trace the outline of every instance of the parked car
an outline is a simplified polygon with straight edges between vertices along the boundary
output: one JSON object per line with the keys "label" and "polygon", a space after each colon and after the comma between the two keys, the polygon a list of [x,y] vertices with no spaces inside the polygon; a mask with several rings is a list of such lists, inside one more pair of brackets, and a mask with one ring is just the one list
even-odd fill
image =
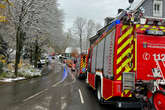
{"label": "parked car", "polygon": [[47,64],[48,60],[44,57],[41,57],[39,61],[37,62],[38,68],[40,68],[44,65]]}

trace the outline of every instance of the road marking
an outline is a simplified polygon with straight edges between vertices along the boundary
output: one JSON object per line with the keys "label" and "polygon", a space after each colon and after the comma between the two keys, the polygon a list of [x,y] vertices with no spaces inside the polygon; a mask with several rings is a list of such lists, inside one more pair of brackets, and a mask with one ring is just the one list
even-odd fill
{"label": "road marking", "polygon": [[52,87],[56,87],[58,85],[63,82],[62,80],[58,82],[53,85],[52,86]]}
{"label": "road marking", "polygon": [[29,100],[41,94],[46,91],[48,90],[46,89],[44,90],[43,90],[27,98],[23,100],[24,102]]}
{"label": "road marking", "polygon": [[71,85],[72,84],[76,82],[76,79],[73,74],[69,72],[69,75],[71,75],[73,81],[64,85],[65,86]]}
{"label": "road marking", "polygon": [[79,93],[82,105],[83,103],[84,105],[84,101],[81,90],[79,88]]}
{"label": "road marking", "polygon": [[61,97],[61,110],[64,110],[66,108],[67,104],[65,101],[66,101],[65,98],[66,97]]}
{"label": "road marking", "polygon": [[49,89],[44,89],[44,91],[47,91]]}

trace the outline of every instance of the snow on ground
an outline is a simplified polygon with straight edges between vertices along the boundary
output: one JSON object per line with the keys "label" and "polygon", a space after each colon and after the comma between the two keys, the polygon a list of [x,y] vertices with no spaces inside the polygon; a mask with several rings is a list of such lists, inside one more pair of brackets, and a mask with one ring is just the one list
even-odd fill
{"label": "snow on ground", "polygon": [[31,66],[30,66],[26,68],[21,68],[19,71],[19,75],[26,77],[32,77],[41,76],[41,70],[34,68]]}
{"label": "snow on ground", "polygon": [[4,77],[0,79],[0,82],[14,82],[15,81],[27,79],[35,77],[41,76],[41,70],[33,67],[34,66],[28,65],[24,65],[26,66],[21,66],[23,67],[18,70],[18,76],[20,77],[15,77],[14,70],[12,71],[11,69],[10,71],[6,69],[4,69],[6,72]]}
{"label": "snow on ground", "polygon": [[19,77],[15,78],[4,78],[1,80],[0,81],[1,82],[12,82],[20,80],[24,80],[26,78],[24,77]]}

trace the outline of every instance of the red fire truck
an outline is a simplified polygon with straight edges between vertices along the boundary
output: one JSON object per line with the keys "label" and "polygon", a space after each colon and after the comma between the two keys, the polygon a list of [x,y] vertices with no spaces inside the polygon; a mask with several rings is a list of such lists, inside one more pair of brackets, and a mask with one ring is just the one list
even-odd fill
{"label": "red fire truck", "polygon": [[149,109],[154,108],[157,110],[165,110],[165,30],[164,21],[159,19],[151,18],[140,19],[142,17],[135,17],[135,13],[126,11],[122,11],[116,19],[108,26],[106,30],[91,46],[89,51],[87,81],[90,86],[95,90],[96,90],[97,98],[100,103],[112,103],[118,105],[116,106],[122,108],[135,107],[145,107]]}

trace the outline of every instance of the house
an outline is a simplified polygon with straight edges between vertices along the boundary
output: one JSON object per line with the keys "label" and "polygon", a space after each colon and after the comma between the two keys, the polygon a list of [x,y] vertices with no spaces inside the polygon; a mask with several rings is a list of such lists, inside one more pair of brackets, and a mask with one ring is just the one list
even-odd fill
{"label": "house", "polygon": [[144,11],[144,16],[148,18],[149,17],[164,18],[165,18],[165,0],[140,0],[138,4],[139,5],[133,4],[135,8],[133,9],[136,10],[139,8],[143,9]]}
{"label": "house", "polygon": [[[135,11],[139,9],[142,9],[144,12],[144,17],[149,18],[156,18],[165,19],[165,0],[134,0],[134,2],[131,7],[130,9]],[[90,41],[90,45],[92,45],[100,36],[107,28],[111,22],[111,20],[112,22],[114,18],[110,17],[107,17],[103,20],[105,20],[105,25],[102,29],[98,30],[97,34],[89,39]],[[122,9],[120,9],[119,8],[118,13],[122,11]]]}

